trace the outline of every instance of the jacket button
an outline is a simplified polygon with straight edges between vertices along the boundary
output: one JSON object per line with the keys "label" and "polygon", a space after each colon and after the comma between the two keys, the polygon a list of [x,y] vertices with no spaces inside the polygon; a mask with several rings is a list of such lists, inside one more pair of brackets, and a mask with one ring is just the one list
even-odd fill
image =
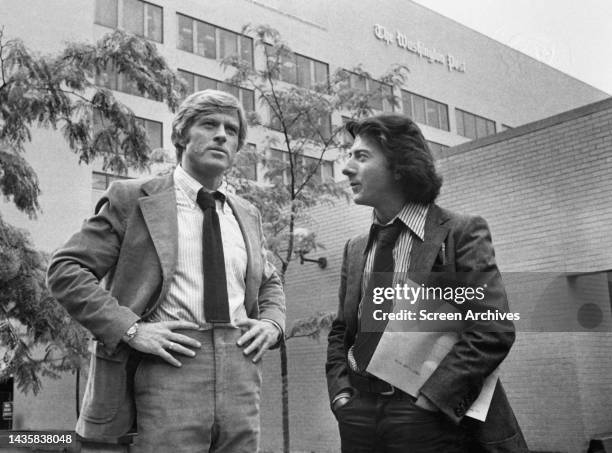
{"label": "jacket button", "polygon": [[464,412],[463,408],[459,407],[455,408],[454,412],[457,417],[461,417],[463,416],[465,412]]}

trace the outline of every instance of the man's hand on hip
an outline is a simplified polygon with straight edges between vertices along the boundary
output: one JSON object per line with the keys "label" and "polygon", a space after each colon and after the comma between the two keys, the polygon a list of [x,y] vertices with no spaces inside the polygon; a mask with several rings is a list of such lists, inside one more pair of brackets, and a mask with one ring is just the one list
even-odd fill
{"label": "man's hand on hip", "polygon": [[244,347],[243,354],[248,355],[255,351],[256,353],[252,360],[255,363],[259,361],[267,349],[274,345],[278,340],[281,333],[279,329],[273,323],[260,320],[251,319],[247,319],[237,323],[237,326],[243,329],[248,329],[237,341],[238,346]]}
{"label": "man's hand on hip", "polygon": [[196,355],[194,351],[185,346],[193,348],[200,348],[201,344],[197,341],[185,335],[173,332],[176,329],[199,329],[198,325],[194,323],[185,321],[164,321],[166,322],[144,323],[139,323],[137,332],[133,338],[128,342],[129,346],[141,352],[156,355],[160,357],[172,365],[178,367],[182,365],[179,361],[170,354],[170,352],[182,354],[191,357]]}

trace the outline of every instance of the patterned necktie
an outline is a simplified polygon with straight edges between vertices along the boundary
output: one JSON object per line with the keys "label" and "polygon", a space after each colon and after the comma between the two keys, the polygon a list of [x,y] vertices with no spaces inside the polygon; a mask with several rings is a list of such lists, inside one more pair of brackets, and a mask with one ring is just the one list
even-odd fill
{"label": "patterned necktie", "polygon": [[215,197],[225,201],[224,195],[218,192],[211,193],[201,188],[197,195],[197,202],[204,213],[203,230],[203,264],[204,286],[204,311],[206,322],[213,323],[230,323],[229,306],[222,238],[218,214],[216,213]]}
{"label": "patterned necktie", "polygon": [[373,225],[372,234],[377,236],[377,242],[372,271],[365,294],[362,299],[360,308],[361,318],[353,350],[353,354],[358,370],[365,370],[374,352],[382,334],[379,324],[377,329],[364,327],[373,322],[373,311],[378,308],[384,312],[391,312],[393,302],[387,299],[380,305],[374,305],[372,298],[374,288],[386,288],[392,286],[394,273],[393,249],[398,238],[404,228],[404,224],[397,218],[394,223],[387,226]]}

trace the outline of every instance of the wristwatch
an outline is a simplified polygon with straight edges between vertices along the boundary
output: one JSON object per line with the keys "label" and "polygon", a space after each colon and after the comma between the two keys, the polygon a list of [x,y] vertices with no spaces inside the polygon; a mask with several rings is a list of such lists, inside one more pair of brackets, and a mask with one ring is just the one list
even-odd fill
{"label": "wristwatch", "polygon": [[127,343],[129,343],[136,336],[138,329],[139,324],[137,322],[130,326],[123,336],[123,340]]}

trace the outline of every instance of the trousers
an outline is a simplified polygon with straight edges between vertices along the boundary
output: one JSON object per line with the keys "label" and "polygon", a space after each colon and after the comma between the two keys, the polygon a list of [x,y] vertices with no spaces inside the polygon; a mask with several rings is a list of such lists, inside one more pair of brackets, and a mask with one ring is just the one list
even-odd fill
{"label": "trousers", "polygon": [[136,369],[134,379],[134,390],[138,433],[131,451],[139,453],[164,452],[255,453],[259,450],[260,418],[261,361],[255,365],[235,343],[241,335],[241,329],[226,326],[201,331],[191,330],[176,331],[198,340],[202,345],[193,358],[179,354],[175,356],[182,364],[181,368],[174,367],[156,356],[145,356]]}
{"label": "trousers", "polygon": [[456,425],[441,412],[430,412],[415,405],[413,397],[396,391],[395,395],[387,396],[366,392],[359,392],[347,403],[335,411],[339,426],[342,453],[468,453],[466,436],[462,428]]}

